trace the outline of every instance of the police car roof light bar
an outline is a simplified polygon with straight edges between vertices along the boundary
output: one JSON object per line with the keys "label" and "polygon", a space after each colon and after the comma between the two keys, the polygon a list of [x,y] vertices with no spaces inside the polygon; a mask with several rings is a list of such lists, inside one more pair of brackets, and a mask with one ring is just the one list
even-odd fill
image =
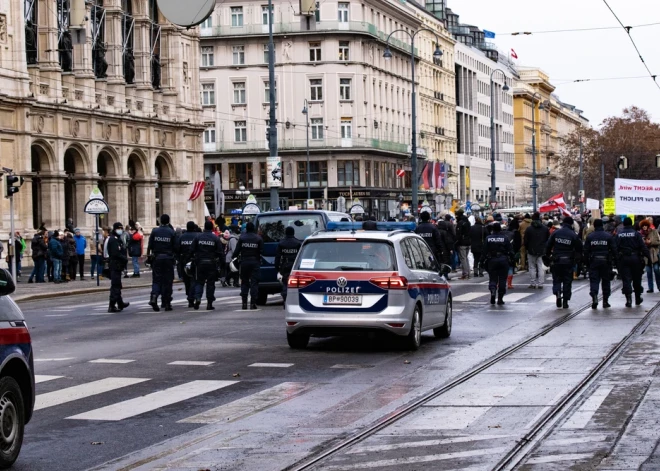
{"label": "police car roof light bar", "polygon": [[[415,230],[416,226],[414,222],[378,222],[376,225],[378,231],[401,231],[410,232]],[[363,222],[336,222],[328,222],[327,227],[327,231],[355,231],[362,230],[363,226]]]}

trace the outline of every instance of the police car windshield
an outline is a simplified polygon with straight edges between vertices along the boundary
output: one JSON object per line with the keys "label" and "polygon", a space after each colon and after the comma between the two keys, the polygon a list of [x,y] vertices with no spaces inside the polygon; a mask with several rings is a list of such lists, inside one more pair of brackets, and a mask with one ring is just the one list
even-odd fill
{"label": "police car windshield", "polygon": [[393,248],[388,242],[382,241],[360,240],[347,241],[325,240],[320,240],[307,243],[303,247],[299,255],[294,269],[303,270],[328,271],[396,271]]}
{"label": "police car windshield", "polygon": [[278,242],[284,238],[286,227],[290,226],[294,228],[295,232],[295,237],[300,240],[303,240],[315,232],[324,228],[322,216],[315,214],[304,215],[298,214],[285,214],[283,215],[269,215],[259,216],[258,221],[258,232],[266,243]]}

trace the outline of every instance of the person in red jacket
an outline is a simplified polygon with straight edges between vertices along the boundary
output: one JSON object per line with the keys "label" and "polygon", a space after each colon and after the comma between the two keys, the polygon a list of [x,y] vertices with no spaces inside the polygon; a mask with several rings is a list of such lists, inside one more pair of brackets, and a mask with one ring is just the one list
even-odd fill
{"label": "person in red jacket", "polygon": [[143,251],[143,241],[144,237],[142,231],[142,229],[137,222],[135,227],[129,230],[128,255],[131,257],[134,271],[130,278],[139,278],[140,274],[139,259],[142,255]]}

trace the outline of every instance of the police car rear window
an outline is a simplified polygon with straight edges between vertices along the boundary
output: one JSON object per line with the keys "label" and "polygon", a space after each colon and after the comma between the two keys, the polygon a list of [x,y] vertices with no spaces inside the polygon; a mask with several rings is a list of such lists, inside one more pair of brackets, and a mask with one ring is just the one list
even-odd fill
{"label": "police car rear window", "polygon": [[396,266],[394,253],[392,245],[385,241],[349,240],[320,240],[306,243],[301,250],[297,259],[295,269],[322,271],[396,271]]}
{"label": "police car rear window", "polygon": [[274,242],[278,242],[284,238],[286,227],[294,227],[296,239],[302,240],[319,230],[325,229],[324,222],[322,216],[314,214],[304,215],[298,215],[293,214],[289,215],[258,216],[258,231],[265,243]]}
{"label": "police car rear window", "polygon": [[16,304],[8,297],[0,297],[0,321],[19,321],[24,320],[23,314]]}

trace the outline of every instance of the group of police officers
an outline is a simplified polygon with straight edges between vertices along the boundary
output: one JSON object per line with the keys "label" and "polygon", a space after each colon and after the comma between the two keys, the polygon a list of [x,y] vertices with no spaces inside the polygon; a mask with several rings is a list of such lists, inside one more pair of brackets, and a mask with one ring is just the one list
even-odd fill
{"label": "group of police officers", "polygon": [[[175,267],[177,263],[185,288],[189,308],[199,309],[205,288],[206,292],[207,310],[215,310],[215,282],[222,277],[221,262],[225,256],[224,245],[214,231],[214,224],[210,220],[205,222],[203,231],[192,221],[188,222],[184,233],[178,237],[171,224],[169,216],[165,214],[160,217],[161,225],[153,230],[149,239],[147,251],[147,264],[151,266],[153,281],[149,304],[154,311],[173,311],[172,298]],[[248,310],[248,295],[250,309],[257,309],[257,304],[261,262],[263,251],[263,239],[255,232],[255,225],[249,221],[245,227],[245,231],[239,238],[234,252],[230,270],[240,270],[242,309]],[[109,312],[113,313],[121,311],[130,305],[123,301],[121,292],[123,271],[128,262],[127,251],[121,239],[123,228],[122,223],[115,223],[108,239],[108,264],[111,282]],[[295,230],[289,226],[286,230],[286,237],[279,243],[275,260],[275,268],[283,285],[282,296],[286,300],[287,282],[302,242],[295,238]],[[157,302],[160,296],[162,305]]]}

